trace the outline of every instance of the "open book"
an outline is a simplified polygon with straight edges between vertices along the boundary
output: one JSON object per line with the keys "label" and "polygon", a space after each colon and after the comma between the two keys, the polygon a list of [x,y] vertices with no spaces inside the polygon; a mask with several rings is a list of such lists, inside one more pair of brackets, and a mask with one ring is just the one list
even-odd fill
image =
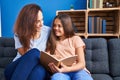
{"label": "open book", "polygon": [[41,64],[47,69],[49,70],[48,64],[52,62],[53,63],[57,66],[59,67],[61,63],[61,62],[66,65],[69,66],[71,66],[76,60],[77,55],[76,57],[76,55],[66,58],[59,60],[54,57],[54,56],[49,54],[49,53],[41,51],[40,60]]}

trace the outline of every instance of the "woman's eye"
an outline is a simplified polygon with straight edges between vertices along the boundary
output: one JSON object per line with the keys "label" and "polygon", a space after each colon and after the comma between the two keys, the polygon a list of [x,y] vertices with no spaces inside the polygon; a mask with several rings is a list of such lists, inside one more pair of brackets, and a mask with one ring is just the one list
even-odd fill
{"label": "woman's eye", "polygon": [[37,19],[36,24],[41,23],[44,21],[42,20],[38,20]]}

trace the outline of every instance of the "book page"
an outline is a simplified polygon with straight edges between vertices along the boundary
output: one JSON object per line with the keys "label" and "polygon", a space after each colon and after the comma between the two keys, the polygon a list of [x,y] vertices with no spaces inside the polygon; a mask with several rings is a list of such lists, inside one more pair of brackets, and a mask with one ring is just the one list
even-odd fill
{"label": "book page", "polygon": [[53,56],[46,52],[41,51],[40,59],[40,63],[47,69],[49,70],[49,66],[48,65],[49,63],[53,63],[57,66],[59,67],[61,63],[61,62],[66,65],[69,66],[71,66],[76,60],[77,56],[76,55],[66,58],[59,60],[57,59]]}
{"label": "book page", "polygon": [[62,59],[61,62],[66,65],[69,66],[70,66],[76,61],[77,55],[72,56],[67,58]]}
{"label": "book page", "polygon": [[49,66],[47,65],[50,63],[54,63],[57,67],[59,63],[59,61],[58,60],[48,53],[41,51],[40,59],[40,63],[47,69],[49,70]]}

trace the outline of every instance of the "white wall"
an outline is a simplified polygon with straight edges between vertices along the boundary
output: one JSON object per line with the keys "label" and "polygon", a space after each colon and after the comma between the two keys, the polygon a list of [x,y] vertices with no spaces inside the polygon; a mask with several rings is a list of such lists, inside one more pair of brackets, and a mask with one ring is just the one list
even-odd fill
{"label": "white wall", "polygon": [[1,5],[0,7],[0,38],[1,36]]}

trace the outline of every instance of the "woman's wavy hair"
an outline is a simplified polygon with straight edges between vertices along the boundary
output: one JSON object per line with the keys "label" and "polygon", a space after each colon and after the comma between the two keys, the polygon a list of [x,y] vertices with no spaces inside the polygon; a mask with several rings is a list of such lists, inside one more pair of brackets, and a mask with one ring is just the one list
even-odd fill
{"label": "woman's wavy hair", "polygon": [[25,6],[24,6],[20,12],[17,19],[15,24],[14,27],[14,33],[18,36],[21,43],[24,49],[24,51],[28,51],[26,50],[29,49],[30,45],[30,39],[35,37],[33,36],[36,34],[35,23],[37,19],[38,13],[38,11],[41,11],[42,13],[42,9],[40,8],[41,7],[35,4],[29,4]]}

